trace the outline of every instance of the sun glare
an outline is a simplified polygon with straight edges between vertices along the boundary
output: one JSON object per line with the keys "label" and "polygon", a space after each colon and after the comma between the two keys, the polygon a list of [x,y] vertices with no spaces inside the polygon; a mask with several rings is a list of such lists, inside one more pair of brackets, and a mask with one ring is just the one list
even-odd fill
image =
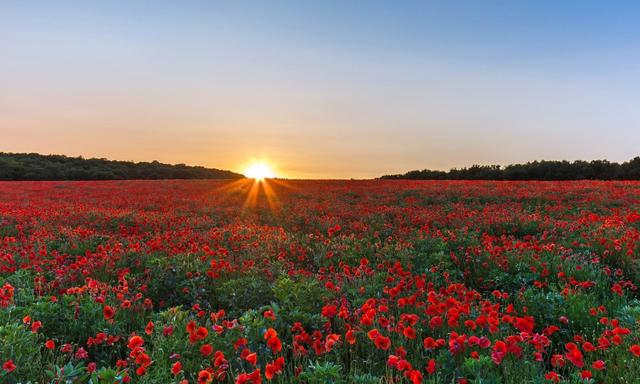
{"label": "sun glare", "polygon": [[275,174],[269,165],[263,162],[255,163],[249,166],[245,172],[245,175],[250,178],[257,180],[263,180],[269,178],[274,178]]}

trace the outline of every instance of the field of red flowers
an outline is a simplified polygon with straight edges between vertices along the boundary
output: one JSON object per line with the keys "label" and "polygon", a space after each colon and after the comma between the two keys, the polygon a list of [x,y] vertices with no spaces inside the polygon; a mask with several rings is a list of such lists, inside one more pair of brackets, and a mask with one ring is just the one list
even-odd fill
{"label": "field of red flowers", "polygon": [[311,383],[640,383],[640,182],[274,181],[261,184],[244,181],[0,182],[0,381],[4,383]]}

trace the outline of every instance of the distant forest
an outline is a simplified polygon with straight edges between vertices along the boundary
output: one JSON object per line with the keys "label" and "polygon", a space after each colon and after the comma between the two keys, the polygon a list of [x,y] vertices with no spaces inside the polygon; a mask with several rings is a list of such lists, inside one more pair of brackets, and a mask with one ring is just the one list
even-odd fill
{"label": "distant forest", "polygon": [[474,165],[468,168],[454,169],[447,171],[427,170],[415,170],[402,174],[381,176],[382,179],[438,180],[579,180],[583,179],[598,180],[640,180],[640,156],[631,160],[621,164],[604,160],[582,161],[536,161],[523,164],[514,164],[505,166],[495,165]]}
{"label": "distant forest", "polygon": [[137,179],[234,179],[243,178],[243,175],[229,171],[182,164],[173,165],[161,163],[157,161],[147,162],[114,161],[100,158],[85,159],[81,157],[71,157],[60,155],[44,155],[33,153],[6,153],[0,152],[0,180],[114,180]]}

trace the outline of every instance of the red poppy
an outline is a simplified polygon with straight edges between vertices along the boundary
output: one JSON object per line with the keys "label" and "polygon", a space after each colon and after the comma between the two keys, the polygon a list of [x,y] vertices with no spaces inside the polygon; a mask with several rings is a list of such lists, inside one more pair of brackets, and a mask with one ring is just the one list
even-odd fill
{"label": "red poppy", "polygon": [[602,360],[598,360],[592,363],[592,368],[596,369],[597,370],[604,370],[606,367],[606,363]]}
{"label": "red poppy", "polygon": [[428,372],[431,376],[432,375],[436,372],[436,363],[434,359],[430,359],[427,364],[426,368],[427,374]]}
{"label": "red poppy", "polygon": [[115,315],[115,310],[110,306],[104,306],[103,311],[103,315],[106,320],[112,319]]}
{"label": "red poppy", "polygon": [[177,376],[182,370],[182,365],[180,361],[178,361],[174,363],[171,368],[171,373],[175,376]]}
{"label": "red poppy", "polygon": [[154,323],[151,321],[149,321],[146,326],[145,328],[145,332],[147,335],[151,335],[153,333],[154,329]]}
{"label": "red poppy", "polygon": [[352,345],[356,343],[356,341],[357,341],[353,330],[348,330],[345,335],[345,340],[346,340],[348,344]]}
{"label": "red poppy", "polygon": [[200,384],[208,384],[212,382],[213,380],[213,375],[207,370],[200,370],[198,374],[197,383]]}
{"label": "red poppy", "polygon": [[391,342],[390,338],[380,335],[373,341],[378,349],[384,350],[388,350],[391,346]]}
{"label": "red poppy", "polygon": [[245,360],[250,363],[250,364],[255,366],[257,362],[257,354],[255,353],[251,353],[246,355]]}
{"label": "red poppy", "polygon": [[16,369],[16,365],[14,364],[13,360],[9,360],[5,362],[2,367],[4,371],[5,371],[9,373],[15,370]]}
{"label": "red poppy", "polygon": [[268,309],[270,310],[265,311],[263,315],[265,319],[266,318],[272,320],[276,320],[276,317],[274,311],[272,309]]}
{"label": "red poppy", "polygon": [[144,340],[142,337],[135,335],[131,336],[128,343],[128,348],[133,350],[134,349],[138,347],[140,347],[144,344]]}
{"label": "red poppy", "polygon": [[37,333],[42,326],[42,323],[40,321],[36,321],[32,323],[31,328],[32,333]]}
{"label": "red poppy", "polygon": [[556,372],[552,371],[549,371],[545,376],[546,379],[555,383],[557,383],[560,381],[560,377]]}
{"label": "red poppy", "polygon": [[213,352],[213,347],[209,344],[203,344],[200,349],[200,354],[201,352],[202,356],[206,357],[212,354]]}
{"label": "red poppy", "polygon": [[574,343],[567,343],[565,346],[568,352],[565,354],[566,358],[578,368],[582,368],[584,365],[583,359],[583,355],[579,349],[579,347]]}
{"label": "red poppy", "polygon": [[273,353],[277,353],[281,351],[282,349],[282,344],[280,340],[277,336],[275,336],[267,340],[267,344],[272,351]]}

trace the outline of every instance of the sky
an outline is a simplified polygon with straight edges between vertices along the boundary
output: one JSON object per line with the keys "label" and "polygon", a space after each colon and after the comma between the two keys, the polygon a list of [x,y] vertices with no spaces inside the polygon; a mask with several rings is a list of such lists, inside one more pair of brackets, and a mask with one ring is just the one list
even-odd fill
{"label": "sky", "polygon": [[477,164],[507,164],[543,159],[605,159],[624,162],[640,153],[640,2],[572,0],[500,1],[479,0],[457,1],[176,1],[0,1],[0,151],[50,153],[124,160],[182,163],[242,171],[254,160],[267,160],[279,176],[295,178],[367,178],[416,169],[446,169]]}

